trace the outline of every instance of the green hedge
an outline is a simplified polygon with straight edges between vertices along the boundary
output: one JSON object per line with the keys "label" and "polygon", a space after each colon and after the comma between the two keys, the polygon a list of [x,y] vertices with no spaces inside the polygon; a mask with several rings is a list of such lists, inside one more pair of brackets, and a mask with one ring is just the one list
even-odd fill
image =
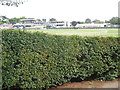
{"label": "green hedge", "polygon": [[8,88],[14,86],[16,86],[22,88],[39,88],[41,89],[63,84],[63,83],[72,81],[76,79],[79,80],[86,80],[92,78],[92,79],[111,80],[116,78],[120,76],[118,72],[118,66],[120,58],[120,38],[110,37],[90,37],[68,36],[64,36],[50,35],[43,33],[35,32],[37,33],[30,33],[23,31],[3,30],[2,33],[2,60],[3,64],[2,66],[3,88]]}

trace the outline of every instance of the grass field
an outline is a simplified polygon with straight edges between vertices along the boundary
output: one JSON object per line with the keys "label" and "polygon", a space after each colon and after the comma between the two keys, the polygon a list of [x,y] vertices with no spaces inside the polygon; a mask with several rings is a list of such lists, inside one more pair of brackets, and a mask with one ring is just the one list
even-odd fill
{"label": "grass field", "polygon": [[115,37],[119,37],[120,33],[118,33],[118,29],[46,29],[42,30],[26,30],[29,32],[41,32],[50,34],[59,35],[72,35],[87,36],[103,36],[107,37],[110,36]]}

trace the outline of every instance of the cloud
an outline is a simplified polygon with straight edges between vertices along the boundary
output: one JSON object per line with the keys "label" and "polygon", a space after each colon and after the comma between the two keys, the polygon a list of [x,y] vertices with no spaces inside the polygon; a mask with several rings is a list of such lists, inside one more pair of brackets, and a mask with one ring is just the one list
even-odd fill
{"label": "cloud", "polygon": [[100,19],[102,20],[111,18],[118,15],[118,1],[120,0],[28,0],[28,2],[24,3],[25,4],[19,6],[18,8],[14,7],[0,6],[0,15],[4,15],[11,18],[14,17],[19,17],[24,16],[28,17],[41,18],[46,18],[48,19],[53,17],[60,20],[84,20],[86,18],[96,19]]}

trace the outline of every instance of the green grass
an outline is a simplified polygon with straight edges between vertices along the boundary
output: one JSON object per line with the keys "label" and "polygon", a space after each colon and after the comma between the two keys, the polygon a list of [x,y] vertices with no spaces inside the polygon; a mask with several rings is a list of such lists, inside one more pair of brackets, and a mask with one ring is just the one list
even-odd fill
{"label": "green grass", "polygon": [[106,36],[104,37],[109,36],[116,37],[120,36],[118,34],[118,29],[46,29],[42,30],[26,30],[29,32],[38,32],[36,31],[41,32],[42,32],[50,34],[59,35],[72,35],[87,36]]}

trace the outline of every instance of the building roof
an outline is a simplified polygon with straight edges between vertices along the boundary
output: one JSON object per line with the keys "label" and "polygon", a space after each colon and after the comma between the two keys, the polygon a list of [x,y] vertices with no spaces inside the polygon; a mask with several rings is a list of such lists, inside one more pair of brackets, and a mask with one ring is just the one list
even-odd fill
{"label": "building roof", "polygon": [[31,20],[34,21],[32,20],[36,21],[36,19],[32,18],[25,18],[27,19],[22,19],[19,21],[27,21]]}

